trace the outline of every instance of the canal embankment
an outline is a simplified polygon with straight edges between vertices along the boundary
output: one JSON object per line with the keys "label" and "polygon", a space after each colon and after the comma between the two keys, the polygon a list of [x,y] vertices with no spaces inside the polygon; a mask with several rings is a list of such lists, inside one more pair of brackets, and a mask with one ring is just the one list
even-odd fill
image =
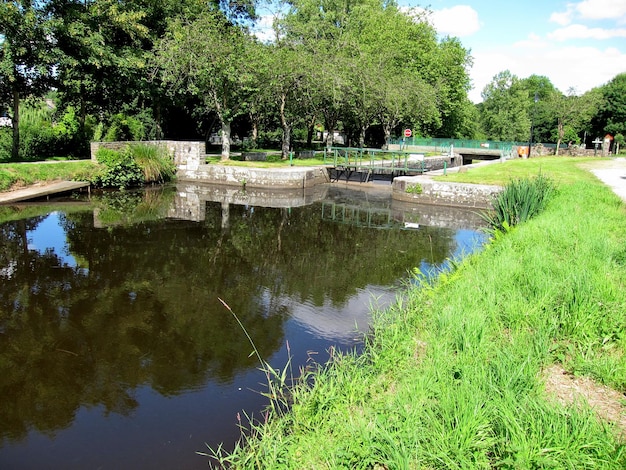
{"label": "canal embankment", "polygon": [[[544,212],[536,218],[494,238],[484,252],[470,256],[432,283],[416,270],[411,286],[393,308],[379,313],[362,354],[336,355],[332,362],[281,395],[291,406],[288,412],[276,412],[261,424],[245,424],[255,430],[229,458],[237,468],[273,468],[278,461],[283,468],[462,468],[532,467],[623,469],[626,465],[624,393],[626,389],[626,249],[626,208],[623,201],[589,171],[564,161],[575,181],[560,185],[557,193]],[[584,376],[587,387],[571,385]]]}

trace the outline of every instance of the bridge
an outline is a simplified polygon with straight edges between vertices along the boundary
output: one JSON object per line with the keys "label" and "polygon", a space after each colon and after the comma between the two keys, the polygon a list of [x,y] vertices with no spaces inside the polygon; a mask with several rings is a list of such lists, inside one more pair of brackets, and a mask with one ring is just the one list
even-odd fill
{"label": "bridge", "polygon": [[[431,138],[411,137],[392,140],[391,147],[400,151],[411,152],[439,152],[448,154],[453,152],[462,156],[463,160],[463,164],[471,163],[471,160],[484,160],[505,159],[517,157],[517,147],[528,147],[528,142],[501,141],[459,139]],[[550,144],[542,144],[546,147]]]}
{"label": "bridge", "polygon": [[425,158],[423,154],[399,150],[387,150],[363,148],[339,147],[332,147],[324,150],[324,164],[331,167],[331,180],[337,181],[343,178],[350,180],[353,176],[357,176],[360,182],[368,182],[376,175],[387,175],[392,179],[396,176],[412,176],[425,173],[428,169],[425,165]]}

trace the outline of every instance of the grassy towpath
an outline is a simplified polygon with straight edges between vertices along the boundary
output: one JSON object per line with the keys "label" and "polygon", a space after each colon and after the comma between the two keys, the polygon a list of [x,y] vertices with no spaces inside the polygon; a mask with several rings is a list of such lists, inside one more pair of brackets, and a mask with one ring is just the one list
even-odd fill
{"label": "grassy towpath", "polygon": [[457,175],[479,183],[487,180],[479,172],[500,169],[501,183],[511,176],[536,175],[538,166],[558,182],[558,192],[541,215],[503,235],[496,236],[482,252],[470,256],[430,285],[417,272],[404,297],[388,311],[378,312],[363,354],[336,356],[333,362],[314,373],[310,380],[277,397],[293,404],[288,412],[272,412],[267,424],[256,424],[251,435],[229,455],[221,456],[238,468],[333,469],[569,468],[574,469],[626,469],[626,420],[624,394],[626,387],[626,209],[623,201],[584,167],[588,161],[561,158],[557,163],[547,158],[504,163]]}

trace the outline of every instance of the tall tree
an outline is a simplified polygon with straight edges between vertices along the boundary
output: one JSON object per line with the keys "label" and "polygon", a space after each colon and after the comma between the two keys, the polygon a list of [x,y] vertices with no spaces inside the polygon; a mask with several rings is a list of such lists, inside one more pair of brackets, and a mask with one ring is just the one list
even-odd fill
{"label": "tall tree", "polygon": [[610,133],[613,135],[622,134],[626,134],[626,72],[616,76],[608,83],[601,87],[602,95],[602,101],[598,105],[598,110],[593,120],[594,126],[594,130],[601,138],[603,133]]}
{"label": "tall tree", "polygon": [[11,158],[15,160],[19,160],[20,136],[19,132],[20,102],[24,97],[33,96],[39,96],[50,86],[54,61],[50,51],[48,22],[40,3],[32,0],[5,0],[0,6],[0,94],[2,103],[9,104],[11,112],[13,135]]}
{"label": "tall tree", "polygon": [[482,92],[481,119],[487,138],[496,140],[511,141],[524,141],[528,138],[531,124],[528,112],[529,104],[529,93],[520,83],[519,79],[507,70],[496,74],[491,82],[485,86]]}
{"label": "tall tree", "polygon": [[169,86],[169,93],[176,95],[194,96],[202,102],[206,113],[215,112],[221,123],[222,159],[230,159],[231,124],[236,117],[247,112],[246,99],[252,91],[253,80],[249,57],[251,38],[219,12],[214,9],[208,9],[196,19],[190,22],[179,20],[173,21],[167,34],[156,48],[156,63],[158,67],[158,77]]}

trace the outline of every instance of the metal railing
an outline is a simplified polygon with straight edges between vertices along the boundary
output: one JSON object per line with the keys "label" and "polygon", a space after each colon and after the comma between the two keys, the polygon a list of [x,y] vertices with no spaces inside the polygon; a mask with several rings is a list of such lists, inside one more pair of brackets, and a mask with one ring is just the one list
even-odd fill
{"label": "metal railing", "polygon": [[339,168],[349,168],[355,171],[366,170],[396,172],[398,171],[422,173],[426,171],[424,160],[424,155],[413,152],[386,150],[363,148],[339,147],[332,147],[324,150],[324,163]]}

